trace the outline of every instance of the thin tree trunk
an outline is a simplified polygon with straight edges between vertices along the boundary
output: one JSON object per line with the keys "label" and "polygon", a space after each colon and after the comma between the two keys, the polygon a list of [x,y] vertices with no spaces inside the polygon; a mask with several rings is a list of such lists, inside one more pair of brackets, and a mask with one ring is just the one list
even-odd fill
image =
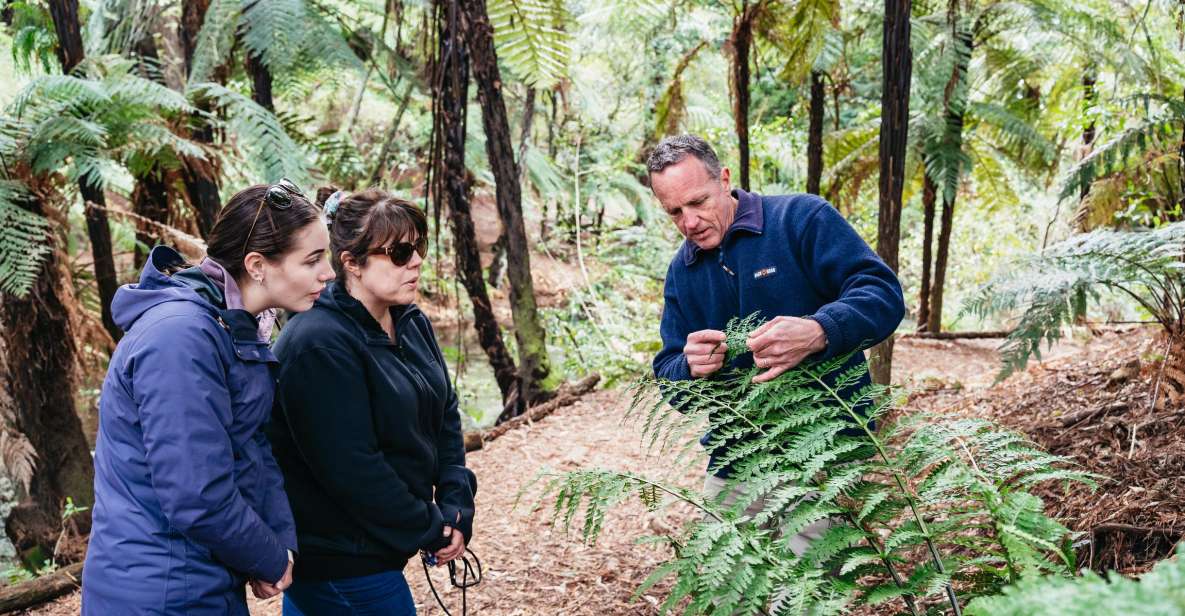
{"label": "thin tree trunk", "polygon": [[270,71],[263,63],[261,59],[249,51],[245,51],[244,58],[244,67],[252,81],[252,98],[257,104],[274,113],[275,109],[273,99],[272,86],[273,80]]}
{"label": "thin tree trunk", "polygon": [[388,131],[378,159],[370,176],[371,184],[379,184],[383,177],[387,159],[388,158],[400,125],[409,103],[415,83],[409,79],[403,95],[391,126]]}
{"label": "thin tree trunk", "polygon": [[[943,138],[949,141],[943,148],[951,150],[962,149],[965,106],[961,103],[962,97],[960,93],[965,88],[972,41],[972,32],[957,27],[957,15],[952,15],[950,21],[955,31],[955,40],[965,47],[967,54],[961,54],[956,62],[944,94],[944,111],[947,127]],[[951,179],[947,178],[942,188],[943,204],[934,273],[934,279],[931,292],[928,331],[936,333],[941,331],[945,284],[957,191],[950,188]],[[960,168],[946,170],[947,174],[954,173],[956,184],[961,173]]]}
{"label": "thin tree trunk", "polygon": [[[0,332],[3,347],[0,356],[6,363],[0,382],[15,414],[15,427],[27,437],[38,455],[28,493],[11,513],[6,524],[6,533],[22,556],[49,558],[61,528],[61,514],[66,497],[71,497],[78,506],[89,507],[93,504],[93,466],[88,445],[75,409],[77,338],[68,306],[75,301],[70,291],[69,278],[57,237],[50,237],[53,248],[44,259],[34,285],[23,299],[8,294],[0,298]],[[16,202],[17,206],[39,215],[45,215],[43,203],[35,198]],[[76,517],[81,533],[89,532],[90,514],[89,509]]]}
{"label": "thin tree trunk", "polygon": [[[182,161],[181,176],[189,202],[194,209],[198,229],[203,237],[208,237],[221,208],[220,192],[218,182],[218,169],[212,160],[187,158]],[[184,56],[185,74],[187,79],[191,72],[193,55],[210,0],[182,0],[182,13],[178,28]],[[190,137],[193,141],[207,145],[213,145],[214,131],[200,115],[195,114],[191,119],[192,128]]]}
{"label": "thin tree trunk", "polygon": [[450,228],[454,237],[457,270],[469,296],[473,309],[475,329],[481,346],[489,360],[502,395],[504,407],[520,412],[525,408],[525,400],[518,395],[519,387],[515,364],[506,348],[486,289],[470,207],[469,192],[469,177],[465,165],[465,133],[469,76],[468,60],[455,14],[450,14],[456,5],[449,3],[435,10],[445,14],[439,20],[440,56],[437,61],[435,81],[440,90],[434,94],[433,197],[437,201],[447,199]]}
{"label": "thin tree trunk", "polygon": [[485,0],[461,0],[467,22],[465,31],[467,47],[471,55],[474,78],[478,87],[478,99],[482,112],[487,155],[496,183],[496,199],[507,242],[507,263],[511,305],[519,354],[520,384],[526,394],[521,396],[535,404],[550,396],[550,364],[546,343],[546,334],[538,314],[530,265],[529,243],[523,220],[521,190],[506,110],[501,89],[502,83],[493,42],[493,31],[488,19]]}
{"label": "thin tree trunk", "polygon": [[[136,178],[136,184],[132,196],[133,212],[150,220],[167,225],[169,216],[168,187],[165,173],[162,169],[156,168],[144,173]],[[151,248],[165,239],[160,228],[149,224],[137,223],[137,243],[135,254],[135,263],[138,269],[143,265]]]}
{"label": "thin tree trunk", "polygon": [[816,195],[820,195],[821,178],[823,167],[823,137],[824,111],[826,103],[824,74],[813,70],[810,75],[811,81],[809,111],[809,123],[807,155],[808,159],[807,180],[806,192]]}
{"label": "thin tree trunk", "polygon": [[955,198],[943,201],[937,252],[935,261],[934,276],[930,301],[930,311],[928,320],[927,331],[933,333],[941,332],[944,288],[955,204]]}
{"label": "thin tree trunk", "polygon": [[936,195],[937,188],[932,179],[923,171],[924,176],[922,201],[923,207],[923,223],[924,227],[922,269],[917,318],[917,330],[921,332],[929,331],[930,297],[930,290],[933,256],[933,238]]}
{"label": "thin tree trunk", "polygon": [[[168,184],[165,170],[157,164],[151,169],[138,175],[132,195],[133,213],[163,225],[169,223],[169,197]],[[165,85],[162,72],[159,68],[159,57],[156,45],[151,33],[145,33],[136,44],[137,54],[145,61],[141,65],[141,72],[144,77]],[[149,250],[164,239],[160,228],[137,221],[137,245],[135,251],[135,263],[137,270],[144,264]]]}
{"label": "thin tree trunk", "polygon": [[[528,86],[520,133],[520,138],[517,155],[518,165],[518,180],[521,186],[525,178],[525,158],[535,112],[535,105],[536,89]],[[504,257],[507,244],[505,229],[503,228],[493,246],[493,256],[488,275],[489,284],[496,288],[500,285],[500,281],[503,273]]]}
{"label": "thin tree trunk", "polygon": [[[1083,111],[1085,112],[1094,106],[1096,95],[1096,77],[1093,68],[1089,68],[1083,73],[1082,83],[1084,91]],[[1088,156],[1095,140],[1097,131],[1095,122],[1092,118],[1087,124],[1083,131],[1083,157]],[[1090,190],[1090,183],[1085,183],[1080,190],[1080,201],[1086,198]]]}
{"label": "thin tree trunk", "polygon": [[[110,229],[106,212],[101,208],[105,203],[102,185],[92,178],[84,176],[78,182],[83,200],[88,236],[91,245],[94,273],[98,288],[103,326],[116,342],[122,335],[122,331],[115,325],[111,313],[111,302],[118,286]],[[70,74],[84,58],[84,53],[79,20],[77,0],[53,0],[49,6],[59,44],[57,50],[64,74]]]}
{"label": "thin tree trunk", "polygon": [[[1178,171],[1179,175],[1178,179],[1180,187],[1181,203],[1185,205],[1185,124],[1183,124],[1182,130],[1181,141],[1178,148]],[[1183,102],[1185,102],[1185,92],[1183,92]]]}
{"label": "thin tree trunk", "polygon": [[734,121],[739,153],[739,176],[741,188],[747,191],[750,187],[749,113],[750,101],[750,63],[749,58],[752,41],[752,23],[758,5],[749,5],[746,0],[740,13],[734,21],[734,27],[729,40],[733,52],[732,75]]}
{"label": "thin tree trunk", "polygon": [[[910,47],[910,28],[911,0],[885,0],[882,47],[883,68],[882,103],[879,149],[880,165],[877,253],[895,273],[898,269],[898,254],[905,160],[908,137],[909,96],[912,67],[912,55]],[[874,381],[881,384],[890,383],[894,337],[890,337],[873,349],[870,367]]]}

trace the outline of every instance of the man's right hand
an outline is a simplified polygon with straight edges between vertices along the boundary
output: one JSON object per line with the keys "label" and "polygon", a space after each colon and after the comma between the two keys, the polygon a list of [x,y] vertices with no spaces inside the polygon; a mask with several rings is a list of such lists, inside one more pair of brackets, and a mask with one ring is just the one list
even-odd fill
{"label": "man's right hand", "polygon": [[687,360],[692,377],[698,378],[711,375],[722,368],[728,349],[724,332],[716,330],[701,330],[689,334],[683,352]]}

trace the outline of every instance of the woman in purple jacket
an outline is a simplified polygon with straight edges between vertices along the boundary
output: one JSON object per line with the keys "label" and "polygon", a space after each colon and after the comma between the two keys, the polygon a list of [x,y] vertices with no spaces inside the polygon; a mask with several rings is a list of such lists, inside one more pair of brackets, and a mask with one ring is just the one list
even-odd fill
{"label": "woman in purple jacket", "polygon": [[300,312],[309,308],[334,274],[326,258],[329,238],[318,209],[288,180],[250,187],[232,196],[209,236],[208,257],[195,267],[187,266],[176,251],[161,245],[152,251],[138,283],[124,286],[116,293],[111,310],[125,334],[111,359],[100,402],[100,423],[95,454],[95,498],[92,533],[84,571],[83,615],[248,614],[244,587],[249,580],[257,596],[274,596],[291,582],[293,553],[297,547],[293,520],[281,477],[262,429],[272,409],[275,359],[268,347],[274,307]]}

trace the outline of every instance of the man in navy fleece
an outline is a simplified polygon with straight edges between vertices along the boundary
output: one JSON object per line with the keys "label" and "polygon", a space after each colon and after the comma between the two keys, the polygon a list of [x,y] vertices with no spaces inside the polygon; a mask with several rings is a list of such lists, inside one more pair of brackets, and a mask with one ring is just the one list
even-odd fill
{"label": "man in navy fleece", "polygon": [[[734,365],[739,368],[755,366],[765,369],[754,377],[754,382],[769,381],[807,359],[827,359],[852,353],[848,366],[865,363],[864,353],[854,353],[888,338],[904,316],[903,292],[895,275],[831,205],[816,195],[763,196],[730,187],[730,170],[723,168],[710,145],[694,134],[665,138],[650,154],[647,165],[653,192],[685,239],[668,267],[660,332],[664,346],[652,361],[655,374],[662,379],[683,380],[707,377],[722,369],[727,348],[723,330],[730,319],[755,313],[767,321],[747,338],[752,354],[741,356]],[[704,487],[706,495],[714,498],[725,489],[729,469],[710,464]],[[790,542],[798,554],[827,527],[825,520],[804,530]],[[738,497],[739,486],[723,498],[728,505]],[[759,499],[750,509],[759,512],[763,504]],[[868,384],[867,375],[854,389]]]}

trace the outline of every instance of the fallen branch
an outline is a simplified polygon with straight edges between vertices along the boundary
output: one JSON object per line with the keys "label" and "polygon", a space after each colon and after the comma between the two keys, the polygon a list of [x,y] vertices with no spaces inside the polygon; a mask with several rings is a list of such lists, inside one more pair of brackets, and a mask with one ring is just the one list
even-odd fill
{"label": "fallen branch", "polygon": [[83,563],[80,562],[61,568],[50,574],[11,586],[0,589],[0,613],[6,613],[24,609],[46,603],[80,588]]}
{"label": "fallen branch", "polygon": [[466,432],[464,436],[465,448],[467,452],[483,449],[485,443],[495,439],[518,426],[540,420],[560,408],[573,404],[582,396],[593,390],[600,379],[599,374],[594,373],[577,382],[564,384],[559,387],[554,397],[544,403],[531,407],[523,414],[487,430]]}
{"label": "fallen branch", "polygon": [[1085,421],[1091,420],[1100,415],[1108,414],[1112,412],[1126,412],[1129,408],[1129,403],[1120,401],[1105,405],[1068,414],[1062,417],[1060,421],[1061,426],[1067,428]]}
{"label": "fallen branch", "polygon": [[1013,332],[1010,330],[1001,330],[999,331],[978,331],[956,332],[908,332],[900,335],[899,338],[908,338],[931,339],[945,340],[968,339],[983,339],[1006,338]]}

